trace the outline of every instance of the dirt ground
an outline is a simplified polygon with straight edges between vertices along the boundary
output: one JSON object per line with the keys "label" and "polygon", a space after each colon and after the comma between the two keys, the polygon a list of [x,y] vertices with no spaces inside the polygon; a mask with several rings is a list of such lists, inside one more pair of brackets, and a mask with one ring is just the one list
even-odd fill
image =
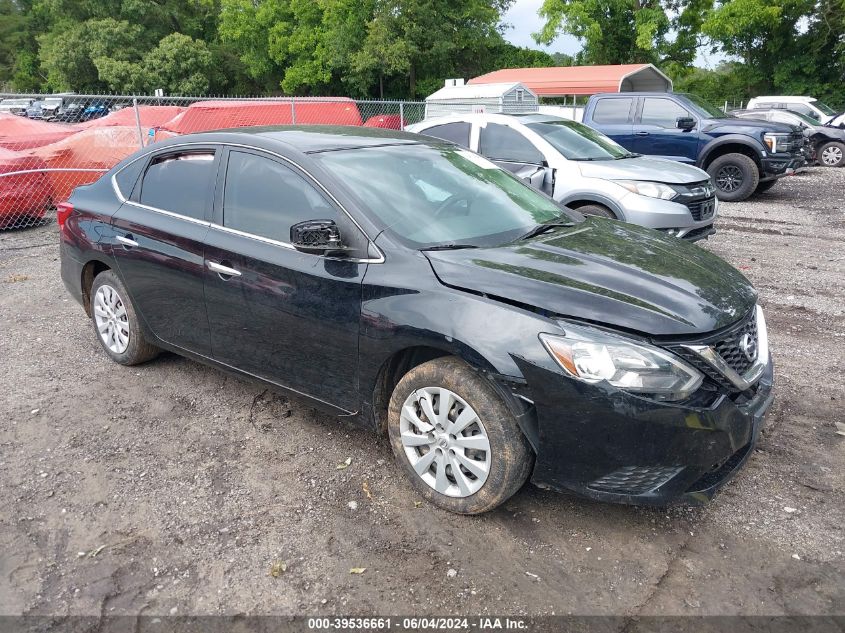
{"label": "dirt ground", "polygon": [[744,470],[705,508],[644,509],[603,504],[526,487],[503,507],[482,517],[457,517],[420,502],[395,466],[387,441],[259,387],[171,354],[135,369],[114,365],[101,351],[83,311],[65,292],[60,279],[55,225],[0,234],[0,614],[89,615],[112,614],[615,614],[845,614],[845,489],[845,437],[836,433],[845,401],[845,170],[819,169],[783,180],[769,192],[744,203],[723,205],[716,235],[702,245],[738,266],[757,286],[767,315],[776,365],[777,397],[757,449]]}

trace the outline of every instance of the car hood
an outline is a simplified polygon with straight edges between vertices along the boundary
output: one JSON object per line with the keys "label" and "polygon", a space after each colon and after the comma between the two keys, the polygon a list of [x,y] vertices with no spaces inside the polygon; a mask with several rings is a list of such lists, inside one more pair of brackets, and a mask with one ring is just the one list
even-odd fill
{"label": "car hood", "polygon": [[657,158],[641,156],[642,157],[597,161],[580,161],[576,162],[583,176],[587,177],[614,180],[632,180],[653,181],[676,184],[695,183],[710,179],[707,173],[695,167],[674,161]]}
{"label": "car hood", "polygon": [[524,305],[554,315],[579,319],[656,336],[684,336],[705,333],[730,325],[748,313],[756,302],[756,291],[742,274],[721,259],[698,247],[645,228],[620,222],[591,217],[572,227],[560,228],[532,240],[497,247],[425,252],[437,277],[445,285]]}
{"label": "car hood", "polygon": [[702,127],[702,131],[709,132],[719,129],[729,132],[735,130],[739,132],[741,128],[763,132],[768,132],[789,133],[794,132],[796,128],[790,124],[784,123],[765,121],[740,117],[730,118],[711,119],[703,122]]}

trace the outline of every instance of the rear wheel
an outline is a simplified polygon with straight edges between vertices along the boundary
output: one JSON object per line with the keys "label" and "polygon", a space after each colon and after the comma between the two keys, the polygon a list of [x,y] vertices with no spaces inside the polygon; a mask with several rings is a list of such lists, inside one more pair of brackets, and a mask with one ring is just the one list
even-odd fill
{"label": "rear wheel", "polygon": [[434,359],[415,368],[402,378],[392,394],[389,408],[388,429],[395,458],[417,492],[439,507],[460,514],[477,514],[493,509],[511,497],[526,481],[533,465],[533,452],[509,409],[487,380],[456,357]]}
{"label": "rear wheel", "polygon": [[768,181],[760,182],[757,187],[755,193],[759,194],[760,193],[764,193],[770,189],[777,183],[777,179],[773,179]]}
{"label": "rear wheel", "polygon": [[747,155],[736,153],[732,153],[717,157],[709,166],[707,170],[716,189],[717,196],[720,200],[729,201],[739,201],[744,200],[751,196],[757,188],[759,181],[759,171],[754,160]]}
{"label": "rear wheel", "polygon": [[845,144],[838,142],[828,142],[819,149],[818,155],[820,164],[829,167],[841,167],[845,166]]}
{"label": "rear wheel", "polygon": [[576,210],[584,215],[603,217],[613,219],[617,219],[617,216],[609,209],[601,205],[593,204],[588,204],[576,208]]}
{"label": "rear wheel", "polygon": [[91,307],[92,319],[97,338],[105,351],[114,361],[124,365],[135,365],[148,361],[158,355],[159,349],[147,342],[139,328],[137,314],[121,281],[113,271],[107,270],[100,273],[94,280],[91,290]]}

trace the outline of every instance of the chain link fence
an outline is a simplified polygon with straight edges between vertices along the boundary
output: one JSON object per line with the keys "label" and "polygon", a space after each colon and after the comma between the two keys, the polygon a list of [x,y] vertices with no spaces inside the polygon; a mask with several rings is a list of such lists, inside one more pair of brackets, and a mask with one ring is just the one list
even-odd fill
{"label": "chain link fence", "polygon": [[0,231],[43,225],[55,218],[55,206],[68,198],[75,187],[93,182],[121,160],[141,148],[161,140],[193,132],[249,126],[301,124],[308,125],[348,125],[398,129],[425,118],[425,102],[377,101],[357,101],[346,98],[270,98],[50,95],[0,93]]}

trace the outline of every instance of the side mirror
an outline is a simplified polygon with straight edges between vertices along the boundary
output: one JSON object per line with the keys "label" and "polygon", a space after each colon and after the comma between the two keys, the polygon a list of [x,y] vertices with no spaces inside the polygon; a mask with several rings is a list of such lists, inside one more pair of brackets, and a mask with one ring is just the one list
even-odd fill
{"label": "side mirror", "polygon": [[291,244],[299,251],[315,254],[327,254],[346,251],[347,247],[342,244],[339,229],[333,220],[312,220],[292,225],[290,231]]}
{"label": "side mirror", "polygon": [[678,117],[676,120],[676,127],[685,131],[691,130],[695,127],[696,121],[693,117]]}

